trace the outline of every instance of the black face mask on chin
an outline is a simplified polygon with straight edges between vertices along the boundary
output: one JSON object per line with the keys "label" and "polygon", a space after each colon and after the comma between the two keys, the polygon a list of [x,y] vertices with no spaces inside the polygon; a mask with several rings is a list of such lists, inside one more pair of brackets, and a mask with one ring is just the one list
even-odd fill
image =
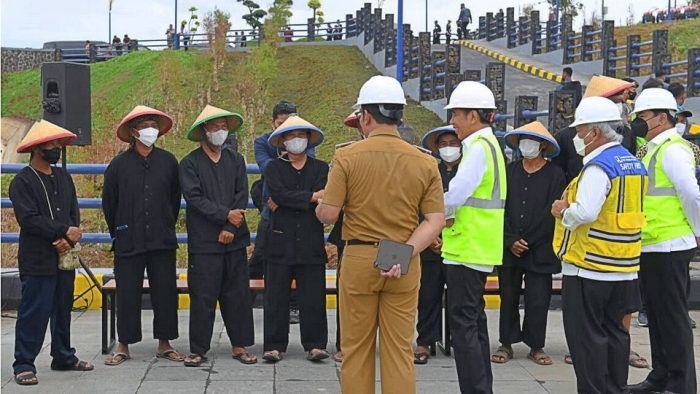
{"label": "black face mask on chin", "polygon": [[55,147],[57,148],[47,149],[42,149],[41,152],[44,159],[51,164],[56,164],[59,160],[61,156],[61,151],[63,150],[59,147]]}
{"label": "black face mask on chin", "polygon": [[[651,129],[649,129],[648,122],[638,117],[631,122],[630,121],[630,126],[633,132],[636,137],[644,138],[647,136],[648,132],[658,127],[658,125]],[[659,114],[649,119],[653,119],[661,114]]]}

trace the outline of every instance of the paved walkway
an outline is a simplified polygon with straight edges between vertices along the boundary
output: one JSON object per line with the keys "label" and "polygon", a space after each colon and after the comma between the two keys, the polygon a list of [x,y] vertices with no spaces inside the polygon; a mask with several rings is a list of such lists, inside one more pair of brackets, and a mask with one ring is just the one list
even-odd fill
{"label": "paved walkway", "polygon": [[[291,344],[284,360],[275,365],[263,363],[246,367],[230,357],[230,348],[221,319],[217,316],[212,350],[209,355],[210,362],[199,368],[186,368],[179,364],[154,358],[156,343],[153,339],[131,347],[132,359],[117,367],[108,367],[103,364],[104,357],[100,352],[101,326],[100,311],[74,313],[72,339],[80,357],[96,364],[96,370],[91,372],[54,372],[49,370],[50,358],[49,335],[37,362],[40,385],[32,387],[19,387],[13,382],[12,369],[14,342],[14,319],[2,318],[2,354],[1,373],[3,394],[18,393],[101,393],[109,394],[132,393],[228,393],[245,394],[340,393],[339,377],[340,365],[330,360],[314,364],[306,360],[299,341],[299,326],[292,326]],[[549,367],[538,366],[526,358],[527,348],[523,345],[515,345],[516,357],[507,364],[494,365],[494,393],[575,393],[574,369],[562,361],[566,349],[560,311],[551,311],[549,317],[547,350],[556,363]],[[453,358],[439,355],[424,366],[417,366],[417,393],[459,393]],[[635,350],[644,356],[650,357],[647,330],[633,325],[632,339]],[[174,341],[174,345],[183,353],[187,351],[188,311],[179,311],[181,339]],[[492,349],[497,347],[498,311],[487,310]],[[256,339],[262,340],[262,310],[255,309]],[[144,338],[150,338],[152,311],[144,311]],[[637,383],[646,376],[647,371],[630,368],[629,381]],[[695,340],[696,368],[700,369],[700,331],[696,330]],[[331,337],[335,337],[335,310],[327,310]],[[256,345],[250,349],[256,354],[261,355],[262,345]],[[694,311],[690,315],[700,322],[700,312]],[[377,381],[377,393],[382,392]]]}

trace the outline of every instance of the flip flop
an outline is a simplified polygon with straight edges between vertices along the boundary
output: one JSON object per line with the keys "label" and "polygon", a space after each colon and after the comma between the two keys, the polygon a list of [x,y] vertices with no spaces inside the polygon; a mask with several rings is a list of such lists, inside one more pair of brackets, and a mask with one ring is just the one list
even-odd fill
{"label": "flip flop", "polygon": [[566,364],[573,365],[573,361],[572,357],[570,353],[566,353],[564,356],[564,361]]}
{"label": "flip flop", "polygon": [[504,346],[500,346],[497,350],[491,357],[491,362],[496,363],[502,363],[500,364],[506,363],[512,358],[514,354],[512,348],[510,349]]}
{"label": "flip flop", "polygon": [[647,368],[648,366],[648,362],[645,358],[641,357],[638,353],[634,351],[630,351],[628,362],[629,365],[636,368]]}
{"label": "flip flop", "polygon": [[334,361],[340,363],[344,362],[343,361],[344,356],[340,351],[333,356]]}
{"label": "flip flop", "polygon": [[419,353],[414,353],[414,364],[419,365],[424,365],[428,363],[428,359],[430,358],[430,354],[427,352],[423,352]]}
{"label": "flip flop", "polygon": [[268,351],[264,353],[262,358],[267,361],[270,362],[276,362],[282,360],[282,353],[276,350],[272,350],[274,351]]}
{"label": "flip flop", "polygon": [[[130,359],[131,359],[130,355],[125,353],[118,352],[114,352],[111,354],[112,360],[113,362],[109,362],[105,360],[104,364],[108,366],[116,366]],[[121,357],[120,361],[114,362],[114,361],[117,357]]]}
{"label": "flip flop", "polygon": [[551,358],[551,357],[547,355],[544,351],[541,350],[534,353],[531,353],[533,352],[528,353],[527,358],[539,365],[545,366],[554,364]]}
{"label": "flip flop", "polygon": [[259,361],[256,359],[258,358],[254,359],[249,358],[251,357],[249,353],[247,352],[243,352],[236,354],[232,354],[232,358],[239,361],[244,364],[248,365],[255,364]]}
{"label": "flip flop", "polygon": [[180,359],[170,356],[168,356],[174,354],[179,356],[180,355],[177,351],[173,349],[168,349],[170,350],[167,350],[162,353],[157,354],[156,357],[159,358],[165,359],[176,362],[183,362],[184,360],[185,359]]}
{"label": "flip flop", "polygon": [[190,362],[183,360],[186,367],[197,367],[201,366],[202,363],[208,361],[208,357],[197,354],[191,354],[186,358],[193,359],[199,359],[199,361],[190,361]]}
{"label": "flip flop", "polygon": [[78,371],[82,372],[86,371],[90,371],[94,370],[94,365],[90,365],[88,368],[88,363],[84,361],[79,361],[78,365],[74,365],[59,367],[51,367],[51,370],[60,371]]}
{"label": "flip flop", "polygon": [[25,386],[37,385],[38,383],[38,378],[37,380],[33,380],[31,379],[36,379],[36,376],[34,372],[30,372],[28,373],[20,376],[19,374],[15,376],[15,380],[18,385]]}
{"label": "flip flop", "polygon": [[[325,349],[312,349],[309,353],[307,357],[307,360],[312,361],[318,361],[326,359],[330,357],[328,353]],[[318,351],[314,353],[314,350]]]}

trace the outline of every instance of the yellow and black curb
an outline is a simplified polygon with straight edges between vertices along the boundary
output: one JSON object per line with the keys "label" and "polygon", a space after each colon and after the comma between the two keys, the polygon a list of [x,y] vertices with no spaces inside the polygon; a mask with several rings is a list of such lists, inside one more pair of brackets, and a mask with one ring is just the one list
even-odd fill
{"label": "yellow and black curb", "polygon": [[533,75],[540,78],[554,82],[560,83],[562,79],[561,75],[558,75],[525,63],[516,59],[512,59],[509,57],[479,46],[471,42],[465,41],[458,41],[457,43],[462,45],[470,49],[481,53],[493,58],[519,70]]}

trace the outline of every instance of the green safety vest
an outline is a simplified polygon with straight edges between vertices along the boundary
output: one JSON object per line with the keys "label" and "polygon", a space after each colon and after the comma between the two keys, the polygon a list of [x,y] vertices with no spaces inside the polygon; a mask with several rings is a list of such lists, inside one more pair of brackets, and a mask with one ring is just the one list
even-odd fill
{"label": "green safety vest", "polygon": [[665,151],[674,144],[683,144],[688,147],[687,143],[675,132],[671,137],[663,141],[648,152],[642,161],[646,167],[648,172],[649,186],[647,194],[644,200],[644,212],[648,224],[642,230],[642,246],[650,245],[693,234],[693,231],[684,214],[680,200],[675,189],[663,170],[662,164]]}
{"label": "green safety vest", "polygon": [[[478,136],[471,146],[481,144],[486,154],[487,169],[480,184],[472,195],[467,200],[464,206],[460,207],[456,212],[453,226],[443,230],[443,237],[442,258],[449,260],[466,264],[472,264],[492,266],[502,265],[503,248],[504,212],[507,186],[506,179],[505,163],[498,140],[492,134],[487,136]],[[459,166],[464,164],[466,160],[462,160]],[[472,169],[466,168],[462,170],[470,171]],[[467,155],[468,150],[462,154]]]}

